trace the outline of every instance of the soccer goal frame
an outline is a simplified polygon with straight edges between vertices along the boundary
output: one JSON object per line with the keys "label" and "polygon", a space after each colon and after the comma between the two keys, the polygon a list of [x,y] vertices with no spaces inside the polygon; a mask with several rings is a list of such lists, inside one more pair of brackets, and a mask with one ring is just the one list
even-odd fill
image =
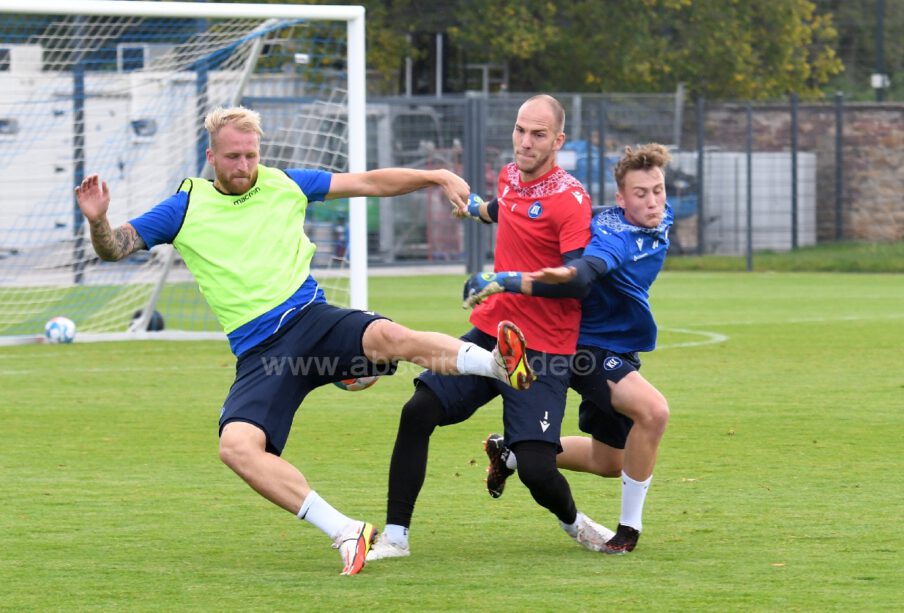
{"label": "soccer goal frame", "polygon": [[[347,172],[364,172],[367,167],[366,152],[365,9],[361,6],[273,4],[237,4],[108,0],[0,0],[0,15],[75,15],[89,17],[212,19],[233,19],[321,21],[345,22],[345,63],[347,94],[344,101],[347,118]],[[365,197],[349,198],[348,220],[348,305],[354,308],[366,309],[368,305],[367,203]],[[163,269],[158,285],[141,316],[141,321],[128,332],[102,334],[96,336],[110,338],[148,338],[143,331],[152,314],[155,298],[169,268],[168,264]],[[29,340],[20,338],[20,343]]]}

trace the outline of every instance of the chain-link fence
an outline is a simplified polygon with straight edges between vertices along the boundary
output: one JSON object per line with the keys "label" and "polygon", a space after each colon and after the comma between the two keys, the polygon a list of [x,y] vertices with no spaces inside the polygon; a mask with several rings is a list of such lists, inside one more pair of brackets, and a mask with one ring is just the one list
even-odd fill
{"label": "chain-link fence", "polygon": [[[904,104],[847,104],[840,98],[817,104],[802,104],[793,98],[782,104],[687,100],[679,93],[666,95],[590,94],[555,94],[566,109],[566,143],[558,158],[559,164],[583,182],[595,205],[614,205],[615,186],[611,171],[624,146],[656,141],[672,147],[674,159],[666,178],[669,201],[676,214],[672,253],[743,255],[758,250],[783,251],[835,240],[897,240],[904,237],[904,210],[899,203],[904,163]],[[500,168],[513,159],[511,133],[518,108],[531,94],[511,94],[473,97],[404,97],[368,99],[368,167],[447,168],[466,177],[475,192],[492,196]],[[471,269],[492,258],[494,230],[452,219],[448,204],[440,190],[428,190],[401,197],[373,200],[368,207],[369,254],[372,264],[415,262],[466,262]],[[341,246],[347,213],[340,206],[318,206],[309,213],[324,237]],[[256,97],[254,103],[273,119],[283,108],[288,114],[293,98]]]}
{"label": "chain-link fence", "polygon": [[699,213],[676,227],[679,244],[685,251],[738,255],[760,250],[786,251],[800,247],[841,240],[876,241],[904,239],[904,208],[900,203],[904,157],[904,104],[849,104],[839,95],[833,100],[816,104],[801,104],[793,97],[785,104],[761,104],[696,101],[683,127],[689,147],[676,155],[676,169],[704,178],[695,187],[701,203]]}

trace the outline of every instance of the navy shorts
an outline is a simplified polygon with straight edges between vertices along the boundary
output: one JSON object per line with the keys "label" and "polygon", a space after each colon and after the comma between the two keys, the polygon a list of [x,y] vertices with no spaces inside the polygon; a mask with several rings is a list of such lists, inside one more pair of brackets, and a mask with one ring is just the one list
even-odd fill
{"label": "navy shorts", "polygon": [[236,377],[224,403],[219,422],[220,432],[228,422],[237,421],[250,423],[262,429],[267,437],[267,451],[281,456],[296,412],[308,393],[317,387],[346,378],[375,375],[389,375],[395,373],[396,363],[376,364],[364,357],[362,338],[366,328],[375,321],[386,318],[378,314],[352,309],[342,309],[326,303],[316,303],[308,306],[284,324],[278,332],[240,357],[236,365]]}
{"label": "navy shorts", "polygon": [[[546,441],[554,444],[561,450],[559,441],[570,372],[570,356],[528,351],[528,360],[538,377],[527,390],[519,391],[496,379],[473,375],[441,375],[427,371],[418,376],[416,381],[427,386],[441,400],[446,417],[441,426],[463,422],[474,414],[479,408],[498,396],[502,396],[505,439],[506,445],[529,440]],[[460,338],[491,351],[496,346],[496,338],[474,328]]]}
{"label": "navy shorts", "polygon": [[579,411],[579,429],[596,439],[614,448],[623,449],[629,432],[634,421],[612,408],[609,381],[617,383],[628,374],[640,369],[641,363],[636,353],[622,354],[591,346],[579,346],[573,360],[573,371],[570,386],[582,396]]}

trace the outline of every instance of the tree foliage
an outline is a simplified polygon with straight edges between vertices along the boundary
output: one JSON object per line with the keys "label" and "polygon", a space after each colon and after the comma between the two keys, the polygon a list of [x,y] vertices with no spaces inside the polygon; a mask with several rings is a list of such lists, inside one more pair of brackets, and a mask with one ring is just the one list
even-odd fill
{"label": "tree foliage", "polygon": [[[416,54],[406,35],[421,32],[447,32],[453,44],[462,51],[465,62],[508,64],[512,90],[601,91],[659,92],[672,90],[683,81],[691,92],[719,98],[769,99],[795,92],[805,99],[819,98],[826,83],[844,69],[836,51],[838,35],[831,14],[810,0],[499,0],[448,0],[442,4],[417,0],[362,0],[344,3],[334,0],[307,0],[324,4],[363,4],[367,11],[368,67],[391,80],[396,79],[406,55]],[[814,0],[824,6],[834,0]]]}
{"label": "tree foliage", "polygon": [[[463,46],[483,50],[488,61],[506,59],[505,52],[521,39],[528,39],[515,48],[531,52],[515,56],[519,61],[510,63],[514,88],[534,90],[609,91],[655,92],[672,89],[682,81],[693,91],[709,96],[761,99],[797,92],[806,99],[821,96],[820,87],[843,67],[833,51],[836,34],[830,15],[818,14],[810,0],[573,0],[567,3],[529,2],[527,6],[554,5],[542,17],[532,12],[525,28],[497,10],[460,11],[461,25],[454,33]],[[495,32],[507,39],[505,44],[479,44],[487,32]],[[506,0],[494,0],[488,4],[510,9],[525,3]],[[538,30],[534,23],[543,24],[544,41],[536,41]]]}
{"label": "tree foliage", "polygon": [[[852,99],[873,99],[875,94],[870,85],[870,75],[878,71],[877,60],[878,51],[876,32],[877,12],[880,6],[878,0],[814,0],[819,11],[832,13],[839,33],[837,44],[838,54],[844,65],[844,71],[831,79],[829,83],[830,88],[843,90]],[[904,0],[885,0],[883,19],[884,38],[883,42],[884,72],[891,77],[891,98],[904,99]]]}

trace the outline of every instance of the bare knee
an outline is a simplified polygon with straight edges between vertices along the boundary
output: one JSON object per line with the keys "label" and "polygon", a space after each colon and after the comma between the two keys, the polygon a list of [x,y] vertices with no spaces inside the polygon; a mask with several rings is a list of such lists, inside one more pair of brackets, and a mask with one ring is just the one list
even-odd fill
{"label": "bare knee", "polygon": [[647,431],[654,432],[660,436],[664,433],[668,423],[670,412],[667,402],[664,397],[659,394],[650,402],[645,404],[634,419],[635,425],[639,425]]}
{"label": "bare knee", "polygon": [[668,423],[670,412],[667,402],[664,397],[660,397],[657,401],[651,405],[649,412],[649,419],[652,425],[660,430],[664,431]]}
{"label": "bare knee", "polygon": [[617,384],[609,383],[611,392],[612,404],[616,411],[630,418],[634,423],[634,427],[649,433],[656,433],[660,436],[664,433],[669,417],[669,409],[668,404],[663,394],[647,381],[643,377],[639,372],[631,372]]}
{"label": "bare knee", "polygon": [[234,471],[241,474],[241,468],[251,462],[256,455],[265,452],[266,439],[264,434],[258,427],[242,422],[230,422],[225,425],[220,437],[219,448],[219,459]]}
{"label": "bare knee", "polygon": [[413,331],[399,324],[386,320],[377,320],[367,327],[362,339],[362,344],[366,356],[372,360],[390,360],[405,356],[407,352],[407,345],[412,339],[414,335]]}

